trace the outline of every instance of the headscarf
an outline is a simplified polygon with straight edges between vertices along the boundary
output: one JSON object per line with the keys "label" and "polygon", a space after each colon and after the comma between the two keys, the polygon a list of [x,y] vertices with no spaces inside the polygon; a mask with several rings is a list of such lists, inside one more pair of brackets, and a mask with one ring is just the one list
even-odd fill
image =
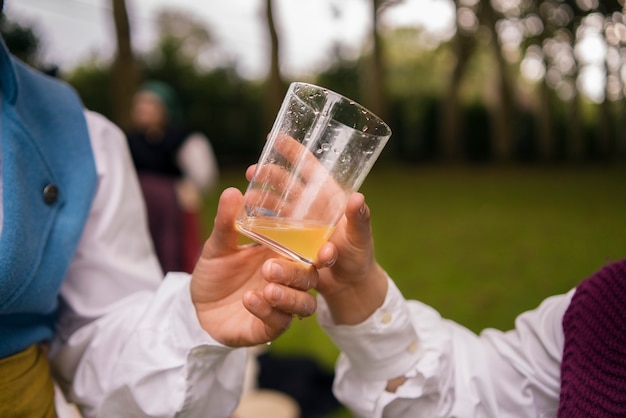
{"label": "headscarf", "polygon": [[183,123],[182,109],[174,88],[165,82],[155,80],[151,80],[146,82],[140,87],[140,91],[151,93],[158,97],[165,107],[170,123],[175,125],[179,125]]}

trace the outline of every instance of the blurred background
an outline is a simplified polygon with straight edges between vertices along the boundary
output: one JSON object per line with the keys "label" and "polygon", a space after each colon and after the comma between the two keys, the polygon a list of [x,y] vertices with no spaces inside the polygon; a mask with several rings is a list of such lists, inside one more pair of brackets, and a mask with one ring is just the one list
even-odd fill
{"label": "blurred background", "polygon": [[[309,81],[336,91],[364,104],[388,122],[394,135],[362,188],[372,209],[377,258],[409,298],[420,299],[476,332],[486,327],[511,328],[518,313],[535,307],[544,297],[564,292],[608,262],[624,257],[626,246],[626,66],[626,20],[623,1],[577,0],[315,0],[156,1],[152,0],[7,0],[0,28],[10,49],[25,61],[74,85],[89,108],[102,113],[124,128],[128,125],[132,94],[143,81],[158,78],[174,86],[181,100],[187,124],[209,137],[220,166],[220,186],[204,200],[203,230],[206,237],[211,229],[219,191],[229,185],[245,190],[244,168],[255,161],[290,81]],[[291,330],[266,350],[286,358],[305,355],[330,373],[338,353],[313,320],[295,321]],[[350,417],[341,407],[317,412],[314,398],[301,401],[307,416]]]}
{"label": "blurred background", "polygon": [[577,0],[568,1],[494,0],[490,1],[410,0],[235,0],[229,1],[101,0],[8,0],[2,27],[15,52],[32,65],[52,71],[78,88],[87,106],[104,114],[123,127],[128,124],[131,93],[144,79],[161,78],[175,87],[184,105],[187,123],[207,134],[224,164],[255,159],[289,82],[296,80],[318,83],[363,103],[390,123],[395,135],[385,155],[402,162],[447,161],[497,162],[566,162],[623,160],[626,153],[624,82],[626,78],[623,62],[626,28],[622,1]]}

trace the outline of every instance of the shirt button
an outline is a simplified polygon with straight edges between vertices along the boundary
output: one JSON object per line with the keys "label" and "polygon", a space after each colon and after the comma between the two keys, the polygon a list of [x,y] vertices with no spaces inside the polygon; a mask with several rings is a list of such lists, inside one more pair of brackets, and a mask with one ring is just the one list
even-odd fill
{"label": "shirt button", "polygon": [[418,347],[417,341],[412,341],[407,348],[407,351],[412,354],[416,352]]}
{"label": "shirt button", "polygon": [[204,357],[210,353],[210,349],[208,347],[204,346],[201,346],[193,348],[191,352],[194,357],[198,357],[199,358]]}
{"label": "shirt button", "polygon": [[58,197],[59,192],[58,187],[54,184],[49,184],[44,188],[43,193],[43,198],[45,203],[49,205],[53,204],[57,199]]}
{"label": "shirt button", "polygon": [[384,311],[386,312],[383,312],[381,317],[381,321],[383,324],[387,324],[391,322],[392,318],[392,314],[388,311]]}

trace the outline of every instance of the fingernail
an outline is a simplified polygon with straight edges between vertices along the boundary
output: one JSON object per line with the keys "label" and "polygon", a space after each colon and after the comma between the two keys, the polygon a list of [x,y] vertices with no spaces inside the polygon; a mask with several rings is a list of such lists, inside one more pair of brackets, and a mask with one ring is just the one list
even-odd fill
{"label": "fingernail", "polygon": [[359,210],[360,217],[364,215],[366,210],[365,205],[362,205]]}
{"label": "fingernail", "polygon": [[259,297],[254,293],[250,292],[247,296],[247,301],[250,306],[255,307],[259,306],[261,301]]}
{"label": "fingernail", "polygon": [[274,285],[276,286],[272,286],[271,293],[272,301],[277,301],[283,298],[283,292],[282,287]]}
{"label": "fingernail", "polygon": [[[308,312],[308,304],[305,302],[302,308],[302,312]],[[303,319],[303,315],[302,314],[298,314],[297,316],[299,320],[301,320]]]}
{"label": "fingernail", "polygon": [[277,263],[272,263],[272,264],[271,268],[272,276],[281,276],[283,272],[282,266],[281,266]]}

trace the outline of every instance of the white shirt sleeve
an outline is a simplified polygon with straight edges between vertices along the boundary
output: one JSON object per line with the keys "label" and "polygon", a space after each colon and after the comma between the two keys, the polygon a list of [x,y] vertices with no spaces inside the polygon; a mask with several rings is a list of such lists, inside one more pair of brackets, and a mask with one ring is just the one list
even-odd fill
{"label": "white shirt sleeve", "polygon": [[215,154],[208,138],[199,132],[193,132],[185,141],[181,147],[177,155],[177,162],[185,176],[203,193],[205,193],[215,186],[219,178],[219,168]]}
{"label": "white shirt sleeve", "polygon": [[242,388],[247,351],[225,347],[213,339],[201,328],[191,301],[189,274],[171,273],[164,278],[152,248],[141,191],[123,133],[102,116],[88,112],[87,119],[98,176],[97,190],[85,228],[74,259],[61,289],[61,309],[57,332],[51,347],[50,355],[55,377],[69,399],[79,406],[84,417],[143,416],[172,418],[182,411],[189,417],[227,417],[237,404]]}
{"label": "white shirt sleeve", "polygon": [[[477,335],[457,323],[444,319],[432,308],[417,301],[406,301],[394,283],[389,279],[389,290],[383,305],[372,316],[362,323],[354,326],[334,325],[324,298],[318,297],[318,321],[341,351],[336,365],[335,394],[357,417],[429,418],[442,417],[494,417],[503,418],[538,417],[558,407],[560,365],[563,340],[561,321],[574,290],[565,294],[548,298],[536,309],[518,316],[514,330],[505,333],[490,328]],[[387,380],[403,376],[408,380],[393,393],[385,391]]]}

